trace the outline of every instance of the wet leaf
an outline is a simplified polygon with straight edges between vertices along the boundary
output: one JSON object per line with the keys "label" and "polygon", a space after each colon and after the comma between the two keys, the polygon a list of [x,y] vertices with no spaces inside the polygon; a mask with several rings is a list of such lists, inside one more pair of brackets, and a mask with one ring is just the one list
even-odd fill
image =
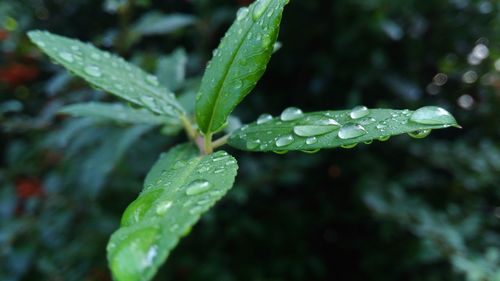
{"label": "wet leaf", "polygon": [[440,129],[452,126],[459,127],[453,116],[443,109],[436,107],[424,107],[416,111],[383,109],[371,109],[361,106],[350,110],[303,113],[299,108],[287,108],[279,117],[273,118],[267,114],[260,117],[257,122],[244,126],[232,134],[228,141],[231,146],[239,149],[251,151],[269,151],[284,152],[292,150],[301,150],[307,152],[314,152],[319,149],[341,147],[350,148],[359,143],[369,143],[374,140],[386,141],[392,135],[406,134],[416,138],[426,137],[432,129]]}
{"label": "wet leaf", "polygon": [[232,186],[236,175],[237,167],[236,160],[225,152],[220,151],[210,155],[197,157],[194,147],[187,145],[180,145],[161,157],[154,166],[145,181],[145,188],[138,198],[128,206],[123,215],[120,228],[112,236],[107,247],[109,265],[116,281],[130,281],[149,280],[154,276],[160,265],[164,263],[170,252],[176,245],[181,237],[187,235],[192,227],[199,219],[201,215],[210,209]]}
{"label": "wet leaf", "polygon": [[200,128],[204,133],[210,133],[218,131],[226,122],[228,116],[233,110],[254,87],[263,74],[271,56],[278,35],[280,23],[284,7],[289,0],[260,0],[246,8],[241,8],[238,12],[237,17],[218,47],[213,53],[213,57],[207,66],[197,98],[196,111],[197,120]]}
{"label": "wet leaf", "polygon": [[158,114],[170,116],[176,118],[183,110],[176,100],[174,95],[165,88],[161,86],[155,76],[148,74],[132,64],[127,62],[121,58],[108,52],[100,50],[90,44],[86,44],[76,40],[67,38],[44,31],[32,31],[27,34],[33,42],[40,48],[55,62],[62,65],[72,73],[84,79],[95,87],[101,89],[131,102],[145,107]]}

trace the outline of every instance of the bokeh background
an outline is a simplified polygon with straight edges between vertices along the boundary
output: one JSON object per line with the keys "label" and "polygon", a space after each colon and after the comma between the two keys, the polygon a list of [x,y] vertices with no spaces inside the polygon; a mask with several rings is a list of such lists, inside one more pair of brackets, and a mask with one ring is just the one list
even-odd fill
{"label": "bokeh background", "polygon": [[[240,173],[230,194],[205,216],[175,250],[154,280],[241,280],[264,281],[325,280],[500,281],[500,2],[495,0],[292,0],[284,15],[280,37],[282,48],[274,55],[263,79],[233,114],[244,123],[254,121],[261,113],[279,114],[287,106],[298,106],[305,111],[350,108],[359,104],[375,107],[415,109],[424,105],[439,105],[455,115],[464,129],[438,130],[422,141],[403,136],[350,149],[325,150],[315,154],[290,153],[285,155],[241,152],[225,148],[239,160]],[[41,29],[90,42],[119,54],[154,74],[175,91],[190,108],[206,62],[234,17],[238,7],[250,4],[250,0],[105,0],[1,0],[0,5],[0,158],[0,281],[31,280],[111,280],[104,255],[108,236],[117,228],[122,210],[139,194],[143,178],[160,152],[186,139],[183,135],[170,136],[159,128],[118,124],[99,120],[61,116],[56,113],[65,104],[88,101],[116,102],[116,98],[92,88],[50,61],[26,38],[26,30]]]}

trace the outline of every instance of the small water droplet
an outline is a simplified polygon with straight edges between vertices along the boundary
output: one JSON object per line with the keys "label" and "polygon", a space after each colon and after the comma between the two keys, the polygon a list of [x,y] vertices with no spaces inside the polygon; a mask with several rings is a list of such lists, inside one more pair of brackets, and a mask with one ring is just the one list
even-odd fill
{"label": "small water droplet", "polygon": [[293,143],[294,139],[295,138],[291,135],[285,135],[280,137],[275,141],[276,146],[281,147],[286,146],[292,143]]}
{"label": "small water droplet", "polygon": [[300,136],[306,137],[315,136],[321,135],[332,132],[338,128],[338,126],[328,126],[308,125],[298,125],[293,128],[294,133]]}
{"label": "small water droplet", "polygon": [[101,77],[102,75],[101,71],[100,70],[97,66],[88,65],[84,67],[84,72],[89,75],[95,77]]}
{"label": "small water droplet", "polygon": [[203,212],[203,207],[200,206],[196,206],[194,207],[191,209],[190,209],[189,213],[190,211],[190,214],[194,215],[199,214]]}
{"label": "small water droplet", "polygon": [[308,154],[312,154],[316,153],[320,151],[319,147],[318,149],[306,150],[302,150],[300,151]]}
{"label": "small water droplet", "polygon": [[240,8],[237,12],[237,20],[240,21],[245,18],[248,14],[249,13],[249,9],[246,7],[242,7],[244,8]]}
{"label": "small water droplet", "polygon": [[366,116],[370,113],[368,108],[365,106],[357,106],[353,108],[350,113],[350,117],[353,119],[358,119]]}
{"label": "small water droplet", "polygon": [[255,4],[252,15],[253,20],[256,21],[263,15],[269,5],[272,1],[273,0],[257,0],[259,1]]}
{"label": "small water droplet", "polygon": [[287,108],[281,113],[280,118],[283,121],[292,121],[297,119],[303,116],[303,111],[298,108],[294,107],[290,107],[288,108]]}
{"label": "small water droplet", "polygon": [[257,120],[257,124],[263,124],[272,120],[273,119],[272,115],[268,114],[263,114],[259,116]]}
{"label": "small water droplet", "polygon": [[171,202],[173,201],[163,201],[158,204],[156,208],[156,214],[160,215],[164,215],[171,207],[173,203]]}
{"label": "small water droplet", "polygon": [[344,148],[348,149],[353,148],[357,146],[357,143],[352,143],[354,144],[345,144],[340,146],[343,148]]}
{"label": "small water droplet", "polygon": [[209,190],[212,186],[213,185],[209,182],[205,180],[195,180],[186,186],[186,195],[195,195],[203,193]]}
{"label": "small water droplet", "polygon": [[306,139],[306,144],[311,145],[317,143],[317,138],[315,137],[310,137]]}
{"label": "small water droplet", "polygon": [[223,168],[221,168],[216,170],[215,169],[214,174],[218,174],[224,172],[225,169]]}
{"label": "small water droplet", "polygon": [[242,88],[243,84],[242,80],[236,80],[234,83],[234,89],[238,89]]}
{"label": "small water droplet", "polygon": [[359,122],[360,125],[368,125],[372,124],[376,122],[376,119],[375,119],[371,117],[368,117],[361,119]]}
{"label": "small water droplet", "polygon": [[92,59],[96,60],[100,60],[101,56],[97,53],[92,53],[91,56]]}
{"label": "small water droplet", "polygon": [[312,124],[317,125],[325,126],[329,126],[340,127],[341,125],[335,120],[331,118],[322,119],[324,118],[312,121]]}
{"label": "small water droplet", "polygon": [[156,77],[152,75],[148,75],[146,78],[147,83],[148,83],[154,86],[159,86],[159,82],[157,78],[158,77]]}
{"label": "small water droplet", "polygon": [[446,125],[451,126],[457,123],[455,119],[449,112],[442,108],[434,106],[426,106],[421,108],[420,108],[413,113],[410,118],[411,121],[417,123],[421,124],[434,125]]}
{"label": "small water droplet", "polygon": [[383,136],[378,138],[379,141],[384,142],[389,140],[390,139],[390,135],[386,135],[388,136]]}
{"label": "small water droplet", "polygon": [[176,169],[182,168],[186,166],[186,162],[181,160],[182,161],[178,161],[174,164],[173,168]]}
{"label": "small water droplet", "polygon": [[74,58],[72,54],[67,52],[59,52],[59,57],[60,57],[67,62],[71,63],[72,62],[74,61]]}
{"label": "small water droplet", "polygon": [[431,132],[431,130],[429,129],[421,129],[423,130],[419,130],[412,132],[408,133],[409,136],[413,138],[419,139],[427,137]]}
{"label": "small water droplet", "polygon": [[249,140],[246,144],[247,149],[252,150],[258,147],[261,143],[262,142],[258,139],[254,140]]}
{"label": "small water droplet", "polygon": [[349,123],[344,126],[339,130],[338,134],[339,138],[344,139],[350,139],[358,137],[363,135],[367,133],[367,132],[363,126],[356,124]]}
{"label": "small water droplet", "polygon": [[79,51],[80,49],[80,47],[76,45],[72,45],[71,48],[73,51]]}
{"label": "small water droplet", "polygon": [[274,153],[282,155],[288,153],[288,150],[273,150]]}

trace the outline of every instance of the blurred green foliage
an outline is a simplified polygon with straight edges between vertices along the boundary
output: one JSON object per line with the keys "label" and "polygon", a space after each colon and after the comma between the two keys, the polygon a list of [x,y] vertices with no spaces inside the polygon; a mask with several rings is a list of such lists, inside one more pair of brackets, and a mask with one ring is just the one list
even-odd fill
{"label": "blurred green foliage", "polygon": [[[307,111],[348,108],[361,103],[370,107],[415,108],[429,104],[442,106],[454,114],[464,129],[440,131],[421,141],[402,137],[349,150],[337,149],[314,154],[269,155],[230,151],[239,158],[240,172],[235,189],[193,229],[193,233],[181,242],[155,280],[465,280],[469,281],[500,280],[500,126],[500,5],[494,0],[399,1],[377,0],[292,1],[283,19],[281,35],[282,49],[275,54],[262,81],[234,114],[244,122],[254,121],[262,111],[277,115],[285,106],[298,106]],[[105,120],[70,118],[55,114],[65,104],[89,101],[114,101],[112,97],[88,86],[47,61],[25,36],[27,29],[42,29],[86,41],[118,53],[158,76],[163,84],[178,90],[181,101],[192,101],[206,62],[235,15],[236,9],[250,0],[82,1],[5,0],[0,2],[0,120],[1,124],[0,213],[0,280],[110,280],[105,257],[105,245],[110,234],[118,227],[120,215],[141,189],[142,180],[159,153],[183,139],[170,138],[165,130],[149,126],[116,124]]]}

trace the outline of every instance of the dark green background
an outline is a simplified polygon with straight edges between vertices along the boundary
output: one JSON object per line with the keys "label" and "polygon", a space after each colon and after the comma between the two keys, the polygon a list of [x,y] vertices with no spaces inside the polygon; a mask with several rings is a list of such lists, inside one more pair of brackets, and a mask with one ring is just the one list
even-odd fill
{"label": "dark green background", "polygon": [[[424,105],[442,106],[454,114],[464,129],[439,130],[421,141],[402,136],[352,149],[325,150],[315,154],[290,153],[285,155],[240,152],[225,148],[238,159],[240,167],[235,188],[181,241],[155,280],[252,280],[259,281],[298,280],[429,280],[500,281],[500,125],[500,77],[494,62],[500,58],[500,4],[493,0],[453,0],[433,1],[411,0],[292,0],[285,12],[280,39],[284,47],[272,57],[266,73],[252,94],[237,108],[235,115],[245,122],[251,122],[264,112],[276,115],[289,106],[297,106],[306,111],[350,108],[359,104],[374,107],[415,109]],[[121,212],[138,195],[143,178],[159,153],[184,140],[184,136],[172,137],[161,134],[159,128],[134,127],[59,116],[54,113],[65,104],[87,101],[116,101],[113,97],[91,88],[81,80],[67,75],[61,67],[55,66],[28,41],[25,32],[32,29],[45,29],[55,33],[91,42],[100,47],[118,53],[151,72],[155,72],[157,59],[182,46],[188,52],[187,80],[177,91],[187,97],[195,90],[206,62],[234,17],[238,7],[251,1],[180,1],[118,1],[83,1],[4,0],[0,2],[0,120],[1,124],[0,213],[0,280],[110,280],[105,257],[105,245],[110,234],[117,228]],[[152,11],[189,14],[196,17],[196,24],[152,36],[143,36],[132,28],[138,19]],[[489,55],[477,64],[471,64],[471,54],[477,45],[488,47]],[[433,78],[440,72],[447,76],[445,85]],[[119,10],[109,9],[115,3]]]}

